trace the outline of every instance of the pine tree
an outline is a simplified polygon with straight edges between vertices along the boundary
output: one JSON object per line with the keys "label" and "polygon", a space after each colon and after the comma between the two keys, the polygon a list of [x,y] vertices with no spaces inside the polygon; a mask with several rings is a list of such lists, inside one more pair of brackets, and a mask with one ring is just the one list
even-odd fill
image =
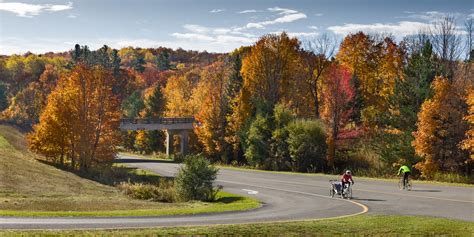
{"label": "pine tree", "polygon": [[167,51],[161,51],[156,60],[157,68],[162,71],[167,70],[169,70],[171,67],[170,62],[169,55]]}
{"label": "pine tree", "polygon": [[146,63],[145,59],[143,55],[139,53],[137,53],[131,63],[131,67],[136,71],[141,73],[145,70],[145,66],[144,66]]}

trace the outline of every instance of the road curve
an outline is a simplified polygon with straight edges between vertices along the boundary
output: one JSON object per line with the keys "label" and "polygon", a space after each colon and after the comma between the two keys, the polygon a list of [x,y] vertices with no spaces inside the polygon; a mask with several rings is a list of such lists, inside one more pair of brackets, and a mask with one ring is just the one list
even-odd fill
{"label": "road curve", "polygon": [[[367,212],[374,214],[419,215],[450,218],[474,222],[474,189],[470,187],[460,187],[416,184],[411,192],[399,191],[395,182],[364,180],[356,180],[353,190],[354,198],[349,201],[338,198],[329,198],[329,185],[327,176],[314,176],[265,172],[228,169],[222,168],[219,173],[217,183],[223,186],[225,191],[258,198],[263,204],[261,208],[249,211],[179,216],[144,217],[50,218],[32,218],[0,217],[0,228],[5,229],[79,229],[102,228],[131,228],[161,226],[180,226],[222,224],[254,223],[326,218],[332,218],[355,215]],[[124,156],[117,160],[133,167],[144,169],[167,176],[171,176],[175,174],[180,165]]]}

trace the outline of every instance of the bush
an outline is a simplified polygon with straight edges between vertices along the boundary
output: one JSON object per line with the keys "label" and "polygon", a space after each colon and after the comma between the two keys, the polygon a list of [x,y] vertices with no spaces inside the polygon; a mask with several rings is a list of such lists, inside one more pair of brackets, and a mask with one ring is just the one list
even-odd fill
{"label": "bush", "polygon": [[179,199],[176,190],[172,181],[163,180],[156,184],[146,184],[140,183],[122,182],[117,186],[123,193],[135,199],[149,200],[161,202],[170,202],[170,203],[179,201]]}
{"label": "bush", "polygon": [[190,155],[185,158],[184,164],[179,170],[175,180],[176,189],[180,196],[184,200],[190,200],[211,201],[215,200],[216,195],[219,190],[213,187],[213,182],[216,178],[218,171],[218,169],[211,165],[210,165],[209,161],[200,155]]}
{"label": "bush", "polygon": [[327,151],[326,138],[324,127],[321,122],[310,120],[298,120],[288,124],[288,147],[292,163],[292,171],[307,172],[321,171],[325,168],[326,149]]}

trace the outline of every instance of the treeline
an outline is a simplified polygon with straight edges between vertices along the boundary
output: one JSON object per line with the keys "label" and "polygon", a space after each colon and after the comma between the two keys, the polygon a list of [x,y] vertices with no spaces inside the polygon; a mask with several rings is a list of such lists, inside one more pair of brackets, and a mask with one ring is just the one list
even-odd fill
{"label": "treeline", "polygon": [[[116,120],[121,117],[180,117],[193,116],[199,121],[190,140],[193,152],[204,153],[211,161],[252,166],[263,169],[309,172],[336,172],[349,168],[376,175],[393,174],[401,164],[414,165],[416,172],[427,178],[440,178],[440,174],[451,173],[463,177],[471,174],[474,162],[473,71],[472,28],[466,27],[467,34],[459,34],[453,18],[447,17],[440,20],[426,32],[406,37],[398,43],[389,35],[369,35],[362,32],[348,35],[340,43],[334,38],[325,35],[310,41],[302,42],[285,34],[263,36],[252,46],[239,48],[228,54],[188,53],[185,57],[169,49],[139,49],[127,48],[117,51],[107,47],[94,51],[78,46],[65,57],[40,57],[35,55],[15,56],[0,59],[0,73],[4,85],[0,89],[0,106],[4,104],[3,118],[20,123],[37,123],[30,140],[31,148],[61,162],[67,156],[67,164],[80,161],[82,157],[100,161],[111,159],[117,148],[144,153],[162,152],[164,139],[161,131],[118,132]],[[62,133],[41,133],[42,128],[61,115],[76,116],[81,119],[63,119],[59,126],[65,129]],[[85,106],[80,96],[90,102],[90,110],[84,114],[79,105]],[[65,100],[68,89],[73,96],[67,106],[58,103]],[[76,85],[86,85],[89,80],[92,86],[84,91]],[[35,70],[36,60],[42,61],[43,69]],[[15,59],[25,65],[18,69]],[[59,137],[68,141],[55,141]]]}

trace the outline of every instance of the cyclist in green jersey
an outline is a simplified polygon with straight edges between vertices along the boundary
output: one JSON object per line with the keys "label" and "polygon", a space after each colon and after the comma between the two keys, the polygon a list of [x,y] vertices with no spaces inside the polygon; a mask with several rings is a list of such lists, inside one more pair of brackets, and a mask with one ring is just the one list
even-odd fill
{"label": "cyclist in green jersey", "polygon": [[404,188],[406,187],[408,182],[409,176],[411,172],[411,170],[408,166],[404,165],[402,166],[401,166],[399,170],[397,175],[403,174],[403,180]]}

